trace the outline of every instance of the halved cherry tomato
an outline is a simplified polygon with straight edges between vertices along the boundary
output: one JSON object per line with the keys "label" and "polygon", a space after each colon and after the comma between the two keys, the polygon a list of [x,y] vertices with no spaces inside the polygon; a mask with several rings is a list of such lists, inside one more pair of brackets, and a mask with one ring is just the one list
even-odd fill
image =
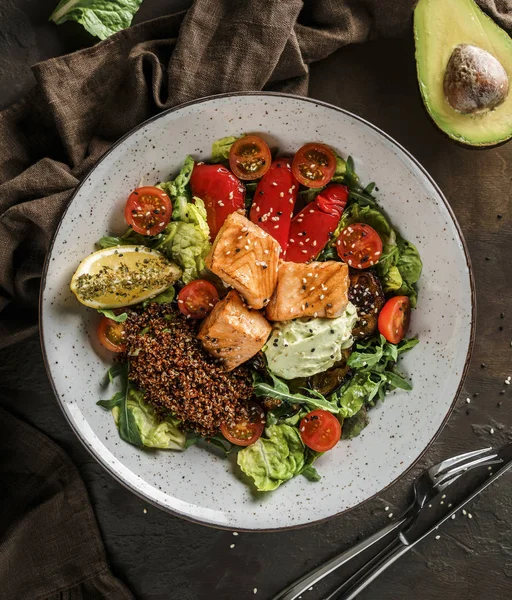
{"label": "halved cherry tomato", "polygon": [[333,184],[323,190],[318,196],[293,218],[290,228],[288,247],[286,253],[286,260],[292,262],[303,263],[315,258],[321,252],[328,242],[337,226],[348,200],[349,190],[345,185]]}
{"label": "halved cherry tomato", "polygon": [[299,430],[302,440],[306,446],[318,452],[324,452],[333,448],[341,438],[341,425],[337,418],[331,413],[325,410],[319,409],[307,414],[301,421],[299,426]]}
{"label": "halved cherry tomato", "polygon": [[296,179],[305,186],[318,188],[327,185],[333,176],[336,168],[336,157],[334,153],[330,148],[323,144],[317,143],[308,143],[300,148],[295,154],[292,165],[293,173]]}
{"label": "halved cherry tomato", "polygon": [[170,199],[164,191],[152,186],[148,186],[135,189],[130,195],[126,204],[124,214],[127,222],[135,232],[145,235],[155,235],[161,232],[166,227],[170,220],[172,213],[172,205]]}
{"label": "halved cherry tomato", "polygon": [[387,301],[379,314],[378,325],[379,332],[385,337],[387,341],[393,344],[398,344],[405,336],[409,327],[411,311],[410,300],[408,296],[396,296]]}
{"label": "halved cherry tomato", "polygon": [[371,227],[364,223],[354,223],[344,228],[341,232],[336,243],[339,257],[351,267],[359,269],[365,269],[370,267],[377,263],[382,253],[382,242],[378,233]]}
{"label": "halved cherry tomato", "polygon": [[233,444],[241,446],[248,446],[256,442],[262,434],[265,426],[265,414],[262,408],[255,403],[250,402],[248,407],[249,415],[249,420],[242,420],[232,423],[221,423],[221,431],[224,437]]}
{"label": "halved cherry tomato", "polygon": [[125,330],[124,325],[106,317],[103,317],[99,323],[97,332],[100,343],[107,349],[117,353],[122,352],[127,348],[124,340],[125,336]]}
{"label": "halved cherry tomato", "polygon": [[188,317],[196,319],[201,319],[207,316],[213,309],[219,299],[219,295],[215,286],[209,281],[203,279],[199,279],[191,282],[181,289],[178,295],[178,306],[181,313]]}
{"label": "halved cherry tomato", "polygon": [[283,251],[287,248],[290,225],[297,196],[298,184],[292,173],[291,162],[289,158],[280,158],[273,161],[270,168],[258,184],[250,211],[250,220],[258,225],[278,241]]}
{"label": "halved cherry tomato", "polygon": [[211,241],[213,241],[228,215],[244,207],[245,195],[245,187],[228,169],[220,165],[195,164],[190,181],[192,194],[202,199],[206,208]]}
{"label": "halved cherry tomato", "polygon": [[254,135],[246,135],[234,142],[230,150],[229,159],[230,168],[237,177],[243,180],[254,180],[263,176],[269,170],[271,163],[271,152],[269,147],[265,141],[259,137]]}

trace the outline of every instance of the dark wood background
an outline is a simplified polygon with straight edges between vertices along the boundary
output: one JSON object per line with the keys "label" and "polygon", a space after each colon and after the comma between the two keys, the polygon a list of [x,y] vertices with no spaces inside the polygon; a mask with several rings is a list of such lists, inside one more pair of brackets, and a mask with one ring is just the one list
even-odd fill
{"label": "dark wood background", "polygon": [[[414,47],[411,39],[383,40],[346,48],[312,68],[310,95],[357,113],[383,129],[413,153],[438,182],[454,210],[468,243],[475,273],[478,301],[477,339],[471,367],[462,394],[447,425],[421,464],[381,497],[327,523],[289,532],[237,535],[188,523],[147,505],[112,479],[81,446],[63,417],[47,382],[37,338],[0,352],[0,393],[9,409],[34,424],[63,446],[79,467],[93,503],[114,572],[128,584],[140,600],[239,600],[252,597],[267,600],[296,577],[387,522],[386,505],[396,514],[409,500],[412,479],[423,467],[453,453],[512,440],[512,387],[503,383],[512,372],[512,143],[488,150],[471,150],[455,145],[436,130],[423,109],[415,77]],[[495,484],[470,507],[473,519],[461,515],[441,528],[439,540],[431,536],[398,562],[360,596],[361,600],[394,600],[398,598],[468,600],[499,600],[512,597],[512,502],[510,474]],[[46,21],[58,0],[0,0],[0,109],[17,99],[34,84],[29,66],[35,62],[93,43],[74,23],[56,27]],[[189,0],[145,0],[135,21],[139,21],[186,8]],[[313,600],[320,598],[329,585],[320,584],[302,597]]]}

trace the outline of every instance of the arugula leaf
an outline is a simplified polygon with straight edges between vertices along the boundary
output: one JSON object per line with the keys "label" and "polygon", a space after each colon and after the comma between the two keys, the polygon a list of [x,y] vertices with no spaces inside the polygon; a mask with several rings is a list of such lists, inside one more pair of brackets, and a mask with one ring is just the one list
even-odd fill
{"label": "arugula leaf", "polygon": [[410,391],[413,387],[396,368],[396,363],[400,354],[413,348],[419,341],[415,338],[401,341],[398,345],[391,344],[381,335],[365,341],[358,342],[347,362],[350,367],[357,370],[355,375],[340,391],[338,395],[338,401],[341,407],[341,414],[345,417],[352,417],[366,404],[372,404],[375,398],[383,399],[387,390],[398,388]]}
{"label": "arugula leaf", "polygon": [[306,390],[314,396],[307,396],[301,393],[292,393],[286,383],[270,371],[267,371],[272,379],[273,385],[264,381],[259,374],[253,374],[254,380],[254,392],[256,396],[271,397],[287,403],[294,404],[305,405],[311,408],[320,408],[333,413],[341,412],[335,402],[331,402],[318,392],[311,390]]}
{"label": "arugula leaf", "polygon": [[314,201],[317,196],[325,189],[326,186],[318,188],[304,188],[298,192],[298,198],[305,204],[309,204],[310,202]]}
{"label": "arugula leaf", "polygon": [[96,244],[97,247],[101,249],[123,245],[131,245],[144,246],[153,249],[157,248],[165,237],[164,233],[161,233],[155,236],[146,236],[136,233],[130,227],[122,236],[103,236]]}
{"label": "arugula leaf", "polygon": [[344,419],[343,423],[342,432],[342,439],[351,439],[359,435],[363,429],[367,426],[369,422],[366,408],[363,406],[356,414],[351,417]]}
{"label": "arugula leaf", "polygon": [[123,375],[125,368],[125,363],[116,363],[110,367],[107,372],[105,378],[105,382],[103,385],[104,387],[110,383],[113,383],[116,378]]}
{"label": "arugula leaf", "polygon": [[142,0],[61,0],[51,15],[49,19],[59,25],[70,20],[80,23],[90,34],[103,40],[115,33],[129,27],[135,14],[141,5]]}
{"label": "arugula leaf", "polygon": [[125,322],[128,317],[128,313],[124,312],[118,315],[115,314],[113,310],[109,309],[97,309],[98,312],[108,318],[116,322],[121,323]]}
{"label": "arugula leaf", "polygon": [[321,480],[321,477],[316,468],[311,465],[308,465],[302,470],[300,474],[303,475],[307,479],[312,482],[317,482]]}
{"label": "arugula leaf", "polygon": [[304,466],[301,471],[300,474],[310,481],[317,482],[321,480],[321,476],[313,465],[314,461],[323,454],[321,452],[317,452],[307,447],[306,446],[305,453],[305,459]]}
{"label": "arugula leaf", "polygon": [[246,211],[249,211],[251,207],[258,183],[258,181],[249,181],[244,184],[246,190],[245,203],[245,207]]}

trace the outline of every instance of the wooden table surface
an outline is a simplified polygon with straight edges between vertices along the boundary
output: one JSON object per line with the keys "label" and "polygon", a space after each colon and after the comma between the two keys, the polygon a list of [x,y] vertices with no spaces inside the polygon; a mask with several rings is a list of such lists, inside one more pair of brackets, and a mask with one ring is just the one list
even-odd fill
{"label": "wooden table surface", "polygon": [[[252,597],[268,599],[296,577],[388,522],[386,507],[395,514],[409,501],[412,479],[426,465],[458,452],[512,440],[512,387],[503,383],[512,372],[512,142],[494,149],[472,150],[457,146],[436,130],[422,107],[416,80],[412,39],[378,41],[344,49],[312,68],[310,95],[349,110],[375,123],[409,150],[425,166],[443,190],[462,227],[472,259],[478,299],[477,340],[465,388],[447,425],[420,465],[382,496],[324,524],[287,532],[237,535],[192,524],[150,507],[111,478],[84,449],[67,424],[49,387],[36,338],[0,353],[0,395],[9,409],[37,426],[65,448],[77,465],[89,490],[114,572],[129,585],[140,600],[239,600]],[[438,540],[432,535],[387,571],[375,584],[360,595],[361,600],[396,600],[403,597],[418,600],[500,600],[512,597],[512,509],[511,476],[507,474],[470,506],[471,519],[461,514],[440,529]],[[34,84],[28,67],[39,60],[72,50],[89,41],[72,23],[58,28],[45,21],[58,0],[0,0],[0,107],[10,104]],[[188,5],[188,0],[145,0],[136,21],[172,12]],[[321,583],[302,597],[317,600],[330,586]]]}

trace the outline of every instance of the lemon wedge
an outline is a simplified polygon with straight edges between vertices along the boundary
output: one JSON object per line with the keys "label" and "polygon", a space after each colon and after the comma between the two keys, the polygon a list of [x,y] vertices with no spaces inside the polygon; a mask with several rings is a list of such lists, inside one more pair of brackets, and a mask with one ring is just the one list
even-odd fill
{"label": "lemon wedge", "polygon": [[70,286],[71,290],[82,304],[96,309],[103,308],[116,308],[136,304],[154,297],[172,285],[181,275],[181,270],[162,254],[142,246],[118,246],[104,249],[95,252],[82,261],[72,278]]}

